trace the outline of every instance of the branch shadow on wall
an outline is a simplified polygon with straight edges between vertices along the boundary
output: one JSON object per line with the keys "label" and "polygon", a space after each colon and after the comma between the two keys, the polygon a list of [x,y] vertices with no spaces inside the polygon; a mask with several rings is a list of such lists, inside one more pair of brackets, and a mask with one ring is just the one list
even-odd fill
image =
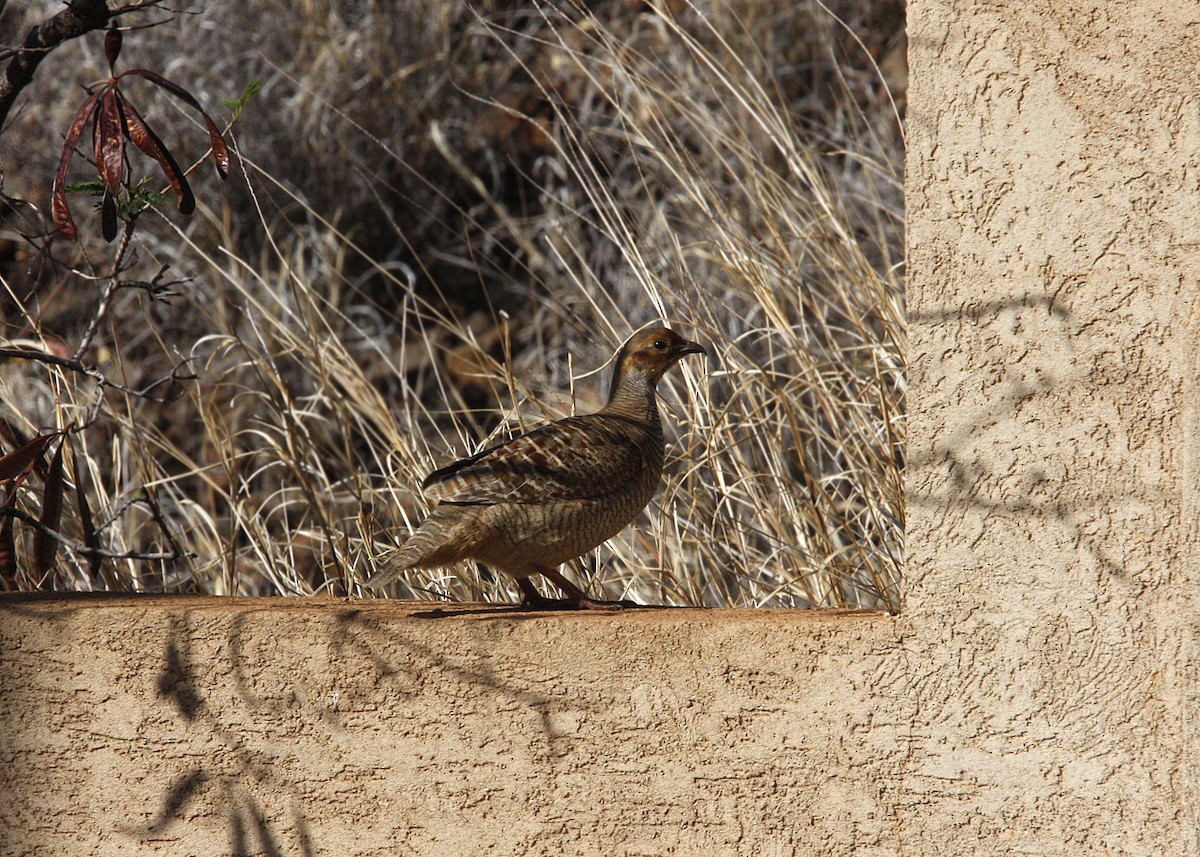
{"label": "branch shadow on wall", "polygon": [[126,826],[125,833],[141,840],[157,839],[173,833],[173,829],[215,806],[227,818],[229,853],[237,857],[265,854],[271,857],[294,854],[310,857],[318,854],[305,816],[292,794],[290,816],[284,824],[274,818],[257,793],[265,787],[287,796],[291,790],[262,759],[262,752],[249,748],[236,728],[222,722],[227,714],[208,702],[192,651],[192,636],[186,614],[173,621],[156,681],[156,694],[190,730],[203,730],[219,759],[219,765],[210,752],[206,762],[192,764],[173,776],[151,821],[145,826]]}
{"label": "branch shadow on wall", "polygon": [[[1044,414],[1038,407],[1042,399],[1063,395],[1066,384],[1096,391],[1094,355],[1085,347],[1075,315],[1051,294],[1037,293],[1022,296],[909,314],[909,325],[957,325],[986,328],[986,338],[997,359],[969,377],[972,383],[987,384],[993,379],[977,377],[1004,367],[974,421],[956,424],[916,450],[909,443],[906,500],[909,507],[937,508],[951,516],[956,509],[969,509],[1023,519],[1039,526],[1050,520],[1063,528],[1108,574],[1124,576],[1124,565],[1112,556],[1101,537],[1088,532],[1080,510],[1110,509],[1124,498],[1118,488],[1109,495],[1091,495],[1084,502],[1064,489],[1073,475],[1065,471],[1075,450],[1044,449],[1037,445],[1036,420]],[[1022,423],[1021,410],[1027,407],[1035,414]],[[993,461],[1003,462],[1008,470],[999,473]],[[973,331],[965,335],[977,341],[981,335]],[[927,486],[944,486],[943,490],[927,490]]]}
{"label": "branch shadow on wall", "polygon": [[[188,827],[216,816],[224,819],[229,853],[239,856],[325,853],[309,824],[312,796],[326,787],[311,785],[312,770],[295,761],[309,753],[339,755],[329,744],[376,730],[377,714],[368,715],[376,722],[364,726],[361,705],[377,706],[381,698],[419,703],[430,673],[462,684],[463,698],[494,699],[502,709],[528,712],[544,733],[546,758],[561,755],[570,736],[556,734],[550,713],[555,699],[536,689],[520,686],[500,675],[482,634],[474,651],[449,655],[428,644],[416,625],[383,620],[351,606],[311,605],[309,614],[327,636],[327,652],[321,654],[323,666],[306,673],[293,648],[273,655],[263,649],[276,643],[278,636],[252,628],[253,615],[273,610],[234,608],[226,615],[206,612],[201,624],[189,610],[173,619],[154,682],[156,696],[179,731],[186,733],[187,752],[160,756],[155,764],[174,769],[146,824],[126,825],[123,832],[140,842],[186,836]],[[379,777],[379,769],[341,758],[337,787],[353,787],[356,777]],[[340,697],[312,689],[322,681],[347,682]],[[309,687],[276,693],[294,680],[311,682]],[[223,645],[214,646],[214,621],[224,628]],[[500,607],[495,618],[512,621],[512,614]]]}
{"label": "branch shadow on wall", "polygon": [[[522,708],[536,714],[543,734],[552,746],[560,737],[552,727],[550,713],[554,699],[546,694],[514,683],[496,671],[484,637],[479,638],[467,664],[425,643],[419,632],[401,635],[394,622],[385,622],[365,611],[351,608],[338,611],[332,642],[333,657],[347,660],[352,655],[370,661],[381,683],[387,681],[403,693],[412,694],[419,690],[424,676],[431,671],[462,684],[465,688],[516,703]],[[529,620],[533,616],[505,605],[483,608],[470,608],[444,617],[477,615],[490,616],[505,622]],[[384,656],[380,643],[384,640],[399,643],[405,654],[406,661],[400,665]],[[437,618],[444,616],[436,607],[414,618]]]}

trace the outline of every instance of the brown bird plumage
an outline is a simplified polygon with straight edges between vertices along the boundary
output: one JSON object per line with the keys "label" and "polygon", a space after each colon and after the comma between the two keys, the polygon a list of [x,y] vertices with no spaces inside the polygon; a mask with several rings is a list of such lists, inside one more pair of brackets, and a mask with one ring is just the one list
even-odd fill
{"label": "brown bird plumage", "polygon": [[[667,328],[657,327],[634,334],[617,353],[608,403],[597,413],[562,419],[434,471],[423,482],[426,496],[439,504],[389,562],[390,569],[371,578],[368,587],[381,588],[407,569],[440,567],[465,559],[476,559],[517,579],[527,607],[618,607],[629,602],[593,601],[557,571],[558,567],[603,543],[629,524],[648,504],[660,483],[664,456],[664,442],[655,389],[663,374],[684,356],[706,350]],[[568,596],[563,601],[541,597],[528,578],[541,573]]]}

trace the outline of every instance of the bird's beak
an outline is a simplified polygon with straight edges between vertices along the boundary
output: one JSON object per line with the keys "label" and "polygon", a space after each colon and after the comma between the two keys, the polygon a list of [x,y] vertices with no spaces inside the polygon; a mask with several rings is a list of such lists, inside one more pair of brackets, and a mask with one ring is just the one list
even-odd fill
{"label": "bird's beak", "polygon": [[703,354],[707,357],[711,356],[706,348],[698,343],[690,341],[685,341],[679,348],[677,353],[682,357],[683,355],[695,353]]}

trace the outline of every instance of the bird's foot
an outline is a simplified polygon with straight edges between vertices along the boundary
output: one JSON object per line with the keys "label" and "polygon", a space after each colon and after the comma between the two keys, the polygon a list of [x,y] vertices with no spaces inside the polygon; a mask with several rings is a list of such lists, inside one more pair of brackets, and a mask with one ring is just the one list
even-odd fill
{"label": "bird's foot", "polygon": [[590,598],[581,590],[553,569],[541,569],[540,573],[556,585],[568,597],[561,599],[550,598],[542,595],[528,578],[520,578],[516,581],[523,594],[521,605],[522,609],[539,610],[597,610],[612,611],[643,606],[629,600],[610,601]]}
{"label": "bird's foot", "polygon": [[520,605],[522,609],[531,610],[590,610],[617,611],[628,608],[634,608],[643,606],[629,600],[612,601],[587,598],[552,598],[536,593],[525,593]]}
{"label": "bird's foot", "polygon": [[601,610],[608,611],[617,611],[629,608],[636,608],[642,606],[630,600],[625,599],[621,600],[601,600],[585,598],[575,600],[575,609]]}
{"label": "bird's foot", "polygon": [[579,609],[573,600],[565,598],[551,598],[536,592],[525,592],[520,605],[521,609],[534,610],[558,610]]}

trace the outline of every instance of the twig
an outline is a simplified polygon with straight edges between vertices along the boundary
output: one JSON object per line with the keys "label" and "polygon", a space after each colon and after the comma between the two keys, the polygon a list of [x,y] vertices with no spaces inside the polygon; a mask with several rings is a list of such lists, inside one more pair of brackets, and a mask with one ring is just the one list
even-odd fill
{"label": "twig", "polygon": [[[125,14],[143,10],[160,6],[164,0],[139,0],[136,2],[130,3],[113,9],[111,13],[112,17],[116,17]],[[174,14],[195,14],[195,13],[178,10],[169,10]]]}
{"label": "twig", "polygon": [[87,366],[75,358],[65,358],[48,352],[26,349],[0,348],[0,358],[28,360],[60,367],[86,375],[96,381],[103,386],[119,386],[107,380],[105,376],[95,368]]}
{"label": "twig", "polygon": [[181,292],[175,287],[192,282],[191,277],[163,281],[164,276],[171,263],[163,263],[155,276],[150,281],[140,280],[121,280],[118,286],[122,288],[140,289],[146,291],[152,300],[159,301],[169,304],[171,298],[179,296]]}
{"label": "twig", "polygon": [[121,392],[151,401],[164,403],[175,401],[181,394],[158,397],[149,394],[156,388],[166,383],[175,383],[196,379],[196,374],[183,374],[182,369],[190,362],[191,358],[173,367],[170,375],[152,382],[144,387],[135,389],[111,380],[96,368],[87,365],[77,358],[66,358],[47,352],[25,349],[0,348],[0,358],[29,360],[55,366],[86,375],[102,387],[112,388]]}
{"label": "twig", "polygon": [[122,262],[127,251],[134,230],[134,221],[130,220],[125,222],[120,244],[117,251],[113,268],[113,273],[106,288],[99,305],[73,356],[76,361],[80,359],[89,346],[103,320],[107,317],[113,299],[121,284],[119,277]]}
{"label": "twig", "polygon": [[160,560],[173,560],[179,557],[178,552],[153,552],[131,551],[120,552],[107,550],[102,548],[91,548],[47,526],[31,515],[14,507],[2,507],[0,511],[0,517],[10,517],[21,521],[47,534],[76,554],[87,556],[98,556],[111,559]]}
{"label": "twig", "polygon": [[22,50],[15,53],[0,80],[0,130],[4,126],[8,115],[19,94],[32,80],[38,66],[48,53],[62,43],[106,26],[112,15],[104,0],[77,0],[62,11],[31,29],[25,39]]}

